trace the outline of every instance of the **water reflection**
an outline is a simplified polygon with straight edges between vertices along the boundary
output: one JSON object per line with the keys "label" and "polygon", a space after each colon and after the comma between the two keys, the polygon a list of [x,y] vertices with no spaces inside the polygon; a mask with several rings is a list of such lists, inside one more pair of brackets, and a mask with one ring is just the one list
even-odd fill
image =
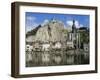
{"label": "water reflection", "polygon": [[85,64],[89,64],[89,52],[84,51],[84,50],[79,49],[77,50],[66,50],[68,51],[64,50],[57,50],[43,51],[26,51],[26,67],[43,66],[50,66],[65,65],[76,65]]}

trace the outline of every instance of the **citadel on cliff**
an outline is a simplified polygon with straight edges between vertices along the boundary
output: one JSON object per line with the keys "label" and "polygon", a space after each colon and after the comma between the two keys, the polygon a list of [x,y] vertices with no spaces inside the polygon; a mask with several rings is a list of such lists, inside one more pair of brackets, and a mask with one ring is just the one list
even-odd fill
{"label": "citadel on cliff", "polygon": [[33,29],[33,30],[26,33],[26,65],[27,67],[42,66],[50,66],[61,65],[78,64],[89,64],[89,40],[86,40],[86,42],[83,38],[82,40],[82,35],[89,35],[89,34],[88,30],[83,28],[84,29],[80,29],[76,28],[75,21],[74,19],[73,21],[73,25],[69,28],[65,28],[63,22],[60,21],[55,19],[52,19],[52,20],[48,22],[43,25],[39,25],[36,29]]}

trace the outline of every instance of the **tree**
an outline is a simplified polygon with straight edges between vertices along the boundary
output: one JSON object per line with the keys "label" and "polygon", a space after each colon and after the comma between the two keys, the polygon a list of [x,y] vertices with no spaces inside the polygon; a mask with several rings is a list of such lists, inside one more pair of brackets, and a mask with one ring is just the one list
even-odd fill
{"label": "tree", "polygon": [[88,44],[89,42],[89,31],[81,31],[80,34],[80,38],[81,48],[83,48],[83,44],[85,43]]}

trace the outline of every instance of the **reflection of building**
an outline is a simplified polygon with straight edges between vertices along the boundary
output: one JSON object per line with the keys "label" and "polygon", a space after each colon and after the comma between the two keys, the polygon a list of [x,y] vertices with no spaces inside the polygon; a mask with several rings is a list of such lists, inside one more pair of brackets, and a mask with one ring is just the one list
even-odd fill
{"label": "reflection of building", "polygon": [[70,47],[71,45],[73,47],[74,45],[74,48],[80,48],[80,33],[78,33],[75,25],[75,20],[73,20],[72,31],[68,33],[68,37],[67,44],[69,45],[66,45]]}
{"label": "reflection of building", "polygon": [[48,53],[44,53],[46,54],[42,54],[42,62],[45,63],[49,63],[50,61],[50,54]]}
{"label": "reflection of building", "polygon": [[89,44],[84,43],[83,45],[84,53],[84,58],[87,59],[88,59],[89,55]]}

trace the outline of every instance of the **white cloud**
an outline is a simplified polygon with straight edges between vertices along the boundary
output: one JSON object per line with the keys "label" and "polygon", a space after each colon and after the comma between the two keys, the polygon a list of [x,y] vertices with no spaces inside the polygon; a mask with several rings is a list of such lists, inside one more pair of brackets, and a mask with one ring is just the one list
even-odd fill
{"label": "white cloud", "polygon": [[68,21],[66,22],[68,26],[72,26],[73,22],[72,21]]}
{"label": "white cloud", "polygon": [[35,28],[39,25],[36,21],[36,17],[32,16],[27,16],[26,19],[27,23],[26,21],[26,32],[27,32]]}
{"label": "white cloud", "polygon": [[27,16],[26,19],[31,21],[35,21],[36,19],[36,17],[31,16]]}
{"label": "white cloud", "polygon": [[48,23],[50,21],[46,19],[45,19],[42,24],[42,26]]}
{"label": "white cloud", "polygon": [[75,24],[76,28],[79,28],[80,26],[79,22],[77,21],[75,21]]}
{"label": "white cloud", "polygon": [[45,18],[44,22],[47,23],[50,21],[46,19]]}
{"label": "white cloud", "polygon": [[[76,20],[75,22],[76,28],[84,27],[83,26],[83,24],[80,24],[79,21]],[[73,21],[71,19],[70,21],[66,21],[66,23],[68,26],[72,26],[73,25]]]}
{"label": "white cloud", "polygon": [[27,26],[26,28],[26,32],[30,31],[38,26],[40,24],[34,23],[33,26]]}
{"label": "white cloud", "polygon": [[26,34],[27,32],[32,30],[32,27],[28,26],[26,28]]}
{"label": "white cloud", "polygon": [[83,27],[82,23],[81,25],[80,23],[80,27]]}

